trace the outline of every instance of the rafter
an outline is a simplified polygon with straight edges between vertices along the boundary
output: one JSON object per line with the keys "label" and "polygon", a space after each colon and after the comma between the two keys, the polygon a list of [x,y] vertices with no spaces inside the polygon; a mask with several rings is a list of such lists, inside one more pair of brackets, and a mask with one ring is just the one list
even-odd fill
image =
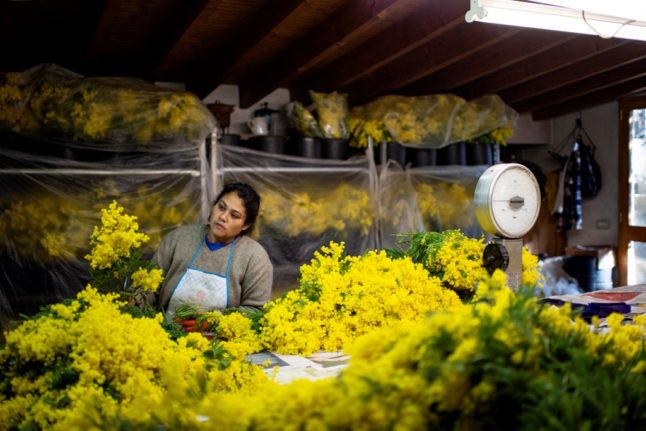
{"label": "rafter", "polygon": [[631,43],[616,48],[601,55],[593,56],[559,69],[518,86],[512,87],[500,92],[500,96],[509,103],[517,103],[571,84],[605,72],[641,59],[646,58],[646,44],[636,43]]}
{"label": "rafter", "polygon": [[548,50],[535,53],[521,62],[495,71],[488,75],[457,88],[455,92],[470,100],[478,95],[498,93],[505,89],[522,83],[585,59],[629,43],[627,40],[615,39],[604,39],[586,36],[576,36],[575,38]]}
{"label": "rafter", "polygon": [[536,121],[540,121],[549,119],[564,115],[571,112],[578,111],[605,103],[617,100],[620,96],[637,91],[642,91],[646,89],[646,76],[642,76],[617,84],[610,84],[596,92],[573,98],[567,100],[563,100],[558,103],[532,111],[532,118]]}
{"label": "rafter", "polygon": [[503,39],[501,43],[492,45],[478,53],[477,58],[466,58],[409,85],[401,91],[405,94],[430,94],[451,91],[460,86],[494,72],[498,69],[511,66],[519,63],[536,54],[550,50],[557,46],[575,38],[574,34],[555,32],[544,32],[538,33],[525,31],[518,34],[511,40]]}
{"label": "rafter", "polygon": [[450,32],[446,33],[401,57],[396,61],[383,67],[343,90],[352,94],[352,104],[361,104],[377,96],[395,92],[399,89],[430,74],[440,70],[465,58],[476,55],[480,51],[503,40],[518,34],[521,30],[512,27],[494,26],[487,26],[469,27],[461,26]]}
{"label": "rafter", "polygon": [[400,22],[383,32],[309,76],[305,76],[289,86],[296,99],[304,98],[307,90],[312,89],[319,91],[329,91],[348,86],[355,81],[371,73],[380,67],[393,61],[419,46],[464,23],[464,5],[453,0],[428,1]]}
{"label": "rafter", "polygon": [[602,71],[588,76],[584,79],[574,81],[569,84],[560,85],[554,89],[514,103],[515,106],[522,111],[536,110],[546,106],[573,98],[597,92],[601,89],[629,81],[637,77],[646,76],[646,59],[639,61],[635,61],[625,65]]}
{"label": "rafter", "polygon": [[196,73],[191,77],[187,78],[196,93],[205,95],[219,83],[225,81],[230,71],[236,68],[241,60],[251,51],[273,37],[279,27],[293,15],[297,14],[299,10],[309,7],[309,0],[285,0],[280,2],[266,2],[243,27],[239,32],[239,37],[217,52],[204,57],[213,59],[217,57],[218,61],[210,61],[200,68],[196,68]]}
{"label": "rafter", "polygon": [[151,38],[152,42],[148,47],[141,60],[145,67],[148,75],[155,79],[160,79],[160,68],[168,54],[172,51],[175,45],[190,28],[195,21],[211,2],[210,0],[185,0],[182,7],[158,30],[155,37]]}
{"label": "rafter", "polygon": [[377,0],[370,2],[358,0],[351,0],[322,23],[301,38],[281,55],[275,57],[268,66],[263,67],[264,73],[262,79],[252,74],[248,76],[240,82],[240,105],[246,107],[251,105],[272,90],[288,82],[297,76],[308,72],[310,68],[317,63],[317,59],[326,55],[327,51],[338,49],[338,45],[343,45],[345,40],[351,39],[354,35],[359,34],[367,28],[375,25],[375,21],[380,21],[388,18],[390,14],[396,13],[402,8],[408,7],[407,0]]}

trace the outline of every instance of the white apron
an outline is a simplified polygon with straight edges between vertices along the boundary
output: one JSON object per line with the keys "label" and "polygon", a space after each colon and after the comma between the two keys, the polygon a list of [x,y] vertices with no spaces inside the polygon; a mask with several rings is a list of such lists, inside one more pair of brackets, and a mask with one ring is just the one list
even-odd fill
{"label": "white apron", "polygon": [[227,308],[228,304],[228,276],[231,263],[234,246],[234,242],[232,242],[230,250],[225,274],[223,275],[213,272],[201,270],[192,266],[203,246],[204,242],[203,240],[189,263],[186,271],[182,275],[173,290],[169,302],[166,313],[166,320],[170,323],[174,321],[176,308],[181,305],[186,303],[194,305],[200,312]]}

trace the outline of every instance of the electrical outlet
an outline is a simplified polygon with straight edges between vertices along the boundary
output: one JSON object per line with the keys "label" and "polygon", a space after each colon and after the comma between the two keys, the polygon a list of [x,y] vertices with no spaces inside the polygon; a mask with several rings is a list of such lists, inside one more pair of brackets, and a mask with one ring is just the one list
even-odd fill
{"label": "electrical outlet", "polygon": [[597,229],[601,230],[605,230],[610,229],[610,220],[606,218],[601,218],[603,219],[597,219],[595,224]]}

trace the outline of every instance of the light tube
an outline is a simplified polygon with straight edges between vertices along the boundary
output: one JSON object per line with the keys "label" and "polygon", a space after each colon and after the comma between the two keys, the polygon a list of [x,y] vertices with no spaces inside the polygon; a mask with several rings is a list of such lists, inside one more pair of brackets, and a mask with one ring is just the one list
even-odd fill
{"label": "light tube", "polygon": [[465,16],[465,20],[470,23],[475,21],[550,30],[596,35],[606,38],[613,37],[640,40],[646,41],[646,22],[627,20],[622,18],[585,12],[580,10],[509,0],[471,0],[471,7]]}
{"label": "light tube", "polygon": [[630,20],[646,22],[646,3],[642,0],[530,0],[536,3],[541,3],[578,10],[583,10],[587,12],[616,17]]}

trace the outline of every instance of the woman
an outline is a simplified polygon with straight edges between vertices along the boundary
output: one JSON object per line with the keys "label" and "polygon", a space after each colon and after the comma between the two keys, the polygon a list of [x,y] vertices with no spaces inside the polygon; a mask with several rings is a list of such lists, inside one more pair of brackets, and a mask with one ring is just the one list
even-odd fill
{"label": "woman", "polygon": [[175,309],[182,304],[194,305],[200,311],[221,310],[231,306],[258,310],[271,298],[273,268],[267,253],[260,244],[248,236],[254,226],[260,206],[260,198],[253,188],[243,183],[227,184],[216,198],[206,225],[192,225],[180,227],[164,237],[153,259],[164,272],[165,279],[160,292],[159,303],[166,312],[166,319],[170,322],[174,321]]}

